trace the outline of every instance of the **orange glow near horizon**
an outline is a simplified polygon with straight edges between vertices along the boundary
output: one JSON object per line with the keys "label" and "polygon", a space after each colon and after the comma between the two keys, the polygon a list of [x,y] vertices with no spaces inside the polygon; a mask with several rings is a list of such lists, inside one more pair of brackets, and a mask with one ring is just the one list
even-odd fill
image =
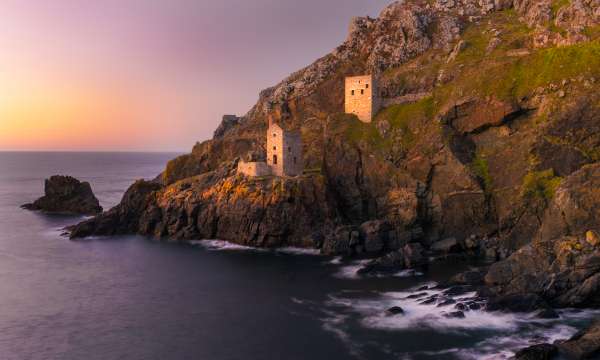
{"label": "orange glow near horizon", "polygon": [[[45,78],[38,74],[34,82],[18,76],[19,81],[15,81],[15,77],[9,78],[0,75],[0,150],[102,150],[147,150],[149,141],[157,141],[174,132],[156,119],[164,109],[157,108],[156,94],[149,94],[140,89],[129,88],[120,83],[119,91],[90,80],[84,81],[75,81],[65,78],[61,80]],[[153,114],[156,118],[148,120],[148,114]],[[143,139],[139,136],[143,132]]]}
{"label": "orange glow near horizon", "polygon": [[267,0],[173,1],[114,0],[96,1],[74,0],[35,1],[25,0],[0,0],[2,19],[0,35],[0,150],[75,151],[189,151],[196,142],[209,139],[225,114],[245,115],[256,102],[262,89],[273,86],[290,74],[328,53],[345,39],[348,20],[353,16],[368,14],[375,17],[390,0],[282,1]]}

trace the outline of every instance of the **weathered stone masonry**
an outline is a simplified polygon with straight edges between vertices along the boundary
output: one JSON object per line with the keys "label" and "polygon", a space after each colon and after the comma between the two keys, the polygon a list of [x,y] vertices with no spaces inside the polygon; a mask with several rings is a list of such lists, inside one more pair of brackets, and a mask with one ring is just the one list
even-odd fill
{"label": "weathered stone masonry", "polygon": [[267,131],[267,162],[252,162],[238,161],[238,172],[250,176],[263,176],[267,175],[286,176],[294,176],[301,175],[303,171],[302,148],[302,142],[300,132],[287,131],[275,123],[271,123]]}
{"label": "weathered stone masonry", "polygon": [[380,100],[378,94],[377,83],[372,75],[362,75],[364,76],[345,77],[345,113],[354,114],[363,122],[370,123],[380,107]]}
{"label": "weathered stone masonry", "polygon": [[302,173],[302,142],[299,132],[286,131],[277,124],[272,124],[269,128],[267,135],[267,163],[272,170],[274,176],[295,176]]}

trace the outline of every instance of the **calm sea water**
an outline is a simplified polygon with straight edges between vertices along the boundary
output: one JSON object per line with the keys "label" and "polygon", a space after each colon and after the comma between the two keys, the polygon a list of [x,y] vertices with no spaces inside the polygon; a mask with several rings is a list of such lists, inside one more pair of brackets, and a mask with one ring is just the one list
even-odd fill
{"label": "calm sea water", "polygon": [[[60,236],[61,228],[83,219],[76,217],[52,216],[21,210],[19,206],[40,196],[43,191],[43,179],[54,174],[68,174],[89,182],[105,209],[115,205],[129,185],[137,178],[154,178],[174,154],[106,153],[0,153],[0,359],[204,359],[209,360],[314,359],[495,359],[509,356],[512,350],[536,341],[548,341],[569,336],[590,319],[591,312],[565,311],[561,320],[536,320],[524,315],[470,312],[465,319],[447,319],[442,315],[452,308],[419,305],[417,301],[406,299],[415,287],[446,279],[455,272],[467,268],[465,264],[438,263],[424,273],[402,272],[386,278],[359,278],[354,274],[361,262],[324,257],[294,249],[275,252],[244,248],[216,241],[196,242],[192,245],[166,244],[135,236],[100,238],[74,242]],[[406,310],[406,316],[386,316],[385,309],[398,304]]]}

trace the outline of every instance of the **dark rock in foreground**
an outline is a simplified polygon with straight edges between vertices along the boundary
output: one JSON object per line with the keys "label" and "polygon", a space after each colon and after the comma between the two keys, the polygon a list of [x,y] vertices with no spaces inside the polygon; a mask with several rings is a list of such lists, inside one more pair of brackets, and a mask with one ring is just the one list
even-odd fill
{"label": "dark rock in foreground", "polygon": [[540,344],[538,345],[534,345],[527,348],[521,350],[516,353],[515,359],[520,360],[549,360],[554,358],[558,353],[558,349],[556,346],[549,344]]}
{"label": "dark rock in foreground", "polygon": [[516,353],[515,359],[520,360],[538,360],[561,359],[598,359],[600,356],[600,321],[596,320],[592,325],[576,334],[568,340],[555,342],[554,344],[538,344],[521,350]]}
{"label": "dark rock in foreground", "polygon": [[45,180],[45,195],[32,203],[22,205],[22,208],[29,210],[40,210],[48,213],[69,214],[94,215],[102,212],[102,208],[99,204],[98,200],[93,193],[89,182],[82,182],[70,176],[62,176],[56,175]]}
{"label": "dark rock in foreground", "polygon": [[386,313],[389,315],[402,315],[404,314],[404,310],[400,307],[398,306],[394,306],[386,310]]}
{"label": "dark rock in foreground", "polygon": [[391,252],[379,258],[374,259],[358,270],[357,274],[366,274],[387,273],[401,270],[414,268],[424,264],[426,260],[423,255],[423,249],[421,245],[417,243],[411,243],[406,245],[402,248],[393,252]]}
{"label": "dark rock in foreground", "polygon": [[590,326],[586,329],[576,334],[570,339],[567,341],[557,344],[561,355],[569,359],[598,359],[600,356],[600,321],[597,320]]}
{"label": "dark rock in foreground", "polygon": [[142,180],[138,180],[127,190],[119,204],[108,211],[92,219],[90,219],[70,228],[70,239],[80,238],[92,235],[111,235],[137,233],[140,222],[140,215],[148,205],[150,200],[150,195],[161,187],[159,184]]}

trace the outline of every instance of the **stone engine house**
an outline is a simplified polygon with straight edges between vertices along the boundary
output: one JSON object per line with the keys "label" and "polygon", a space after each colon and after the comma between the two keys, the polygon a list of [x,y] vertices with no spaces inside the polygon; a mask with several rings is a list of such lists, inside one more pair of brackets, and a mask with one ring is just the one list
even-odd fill
{"label": "stone engine house", "polygon": [[350,114],[354,114],[363,122],[370,123],[380,107],[380,101],[378,93],[377,83],[372,75],[365,75],[361,76],[345,77],[345,113]]}
{"label": "stone engine house", "polygon": [[296,176],[301,174],[303,170],[302,161],[302,144],[301,137],[299,132],[287,131],[283,129],[277,124],[273,123],[268,129],[267,138],[267,165],[271,168],[273,175],[280,176]]}
{"label": "stone engine house", "polygon": [[267,159],[266,163],[262,161],[254,161],[248,162],[239,160],[237,172],[249,176],[264,176],[268,175],[283,176],[295,176],[303,174],[302,142],[300,132],[294,131],[287,131],[275,123],[270,123],[267,132],[267,139],[266,143],[267,149]]}

